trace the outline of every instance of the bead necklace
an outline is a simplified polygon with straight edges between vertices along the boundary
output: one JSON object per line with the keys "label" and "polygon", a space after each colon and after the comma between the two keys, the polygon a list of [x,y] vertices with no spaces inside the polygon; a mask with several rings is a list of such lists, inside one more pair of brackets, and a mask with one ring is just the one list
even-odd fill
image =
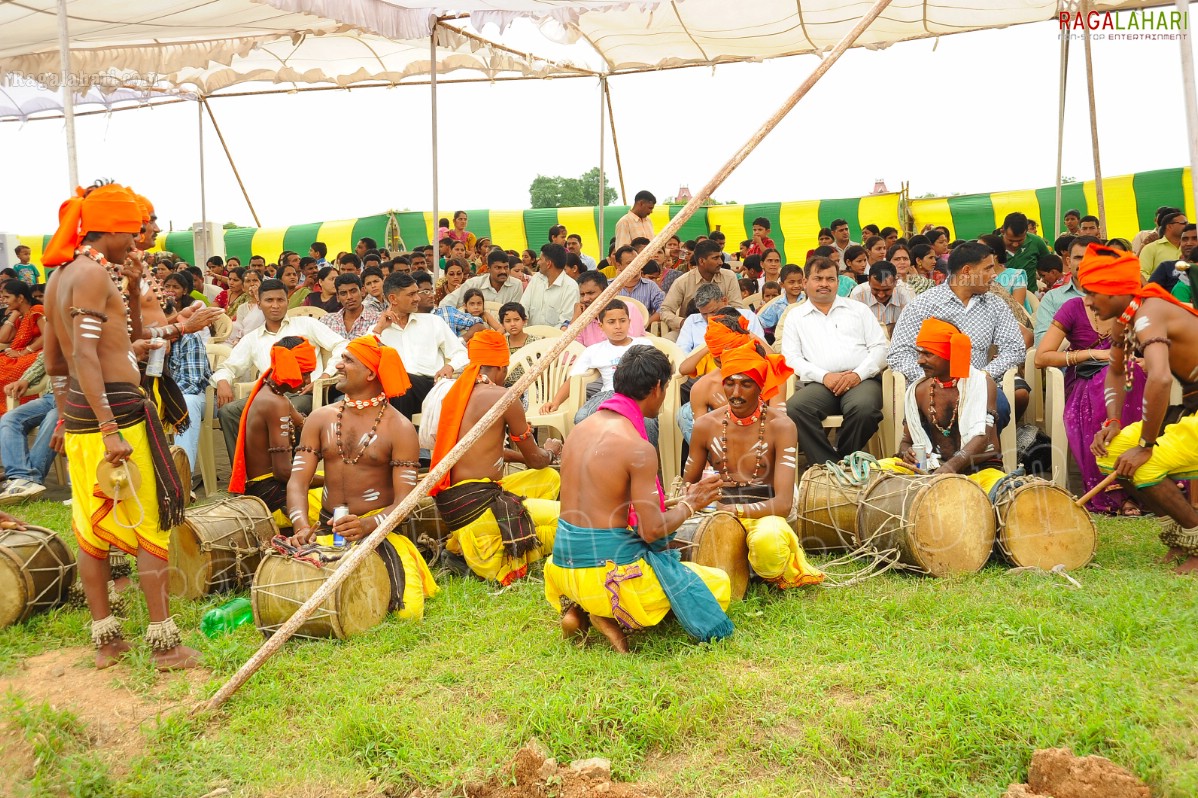
{"label": "bead necklace", "polygon": [[959,378],[951,378],[945,381],[938,378],[933,377],[934,383],[940,387],[946,389],[952,388],[956,386]]}
{"label": "bead necklace", "polygon": [[[957,403],[953,407],[953,411],[947,426],[941,428],[937,417],[935,397],[936,393],[936,385],[940,382],[934,378],[929,390],[929,419],[933,426],[942,433],[943,436],[947,437],[951,434],[952,428],[956,422],[960,405],[959,398]],[[953,387],[941,384],[941,388]]]}
{"label": "bead necklace", "polygon": [[388,405],[381,406],[370,430],[364,438],[361,448],[352,459],[347,456],[343,445],[342,430],[342,419],[348,400],[343,400],[339,406],[335,429],[338,452],[344,464],[351,466],[356,465],[374,439],[378,427]]}
{"label": "bead necklace", "polygon": [[82,255],[92,260],[107,270],[124,303],[128,335],[132,338],[132,326],[129,307],[129,297],[123,290],[120,268],[110,263],[104,255],[89,245],[83,245],[75,251],[76,256]]}
{"label": "bead necklace", "polygon": [[758,422],[761,417],[765,407],[764,402],[760,402],[755,412],[743,420],[731,414],[730,407],[727,414],[735,425],[739,426],[749,426]]}
{"label": "bead necklace", "polygon": [[[726,483],[730,483],[737,487],[744,487],[756,483],[760,476],[763,463],[763,456],[766,447],[764,441],[766,425],[766,417],[763,411],[765,405],[761,404],[750,421],[742,423],[734,417],[730,408],[726,410],[723,418],[720,442],[723,459],[720,466],[721,475]],[[730,418],[740,426],[746,426],[753,421],[759,421],[759,433],[757,443],[755,447],[756,457],[753,475],[750,481],[741,482],[733,480],[728,470],[729,450],[727,444],[727,436],[728,422]]]}
{"label": "bead necklace", "polygon": [[355,400],[346,398],[344,402],[354,409],[363,410],[370,408],[377,407],[386,401],[386,396],[384,392],[368,400]]}
{"label": "bead necklace", "polygon": [[1133,298],[1123,313],[1118,318],[1119,323],[1125,325],[1123,343],[1125,378],[1123,387],[1124,393],[1131,393],[1134,388],[1135,370],[1128,361],[1132,358],[1138,348],[1136,333],[1131,321],[1140,307],[1140,298]]}

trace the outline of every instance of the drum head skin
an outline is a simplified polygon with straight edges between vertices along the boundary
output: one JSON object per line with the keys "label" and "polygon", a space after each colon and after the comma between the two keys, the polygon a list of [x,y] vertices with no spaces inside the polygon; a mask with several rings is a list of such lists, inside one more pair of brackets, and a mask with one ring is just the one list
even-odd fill
{"label": "drum head skin", "polygon": [[23,561],[10,550],[0,547],[0,628],[8,627],[25,619],[29,604],[29,600],[35,590],[29,574],[25,571]]}
{"label": "drum head skin", "polygon": [[272,514],[263,501],[255,496],[227,496],[188,508],[183,522],[172,530],[168,554],[170,594],[185,598],[198,599],[215,592],[246,587],[260,561],[260,552],[278,532]]}
{"label": "drum head skin", "polygon": [[718,512],[711,515],[704,515],[691,518],[676,532],[675,540],[689,545],[682,549],[681,560],[697,564],[721,569],[728,575],[731,585],[731,597],[735,602],[743,599],[750,577],[748,558],[747,534],[744,527],[736,517],[726,512]]}
{"label": "drum head skin", "polygon": [[[299,637],[346,639],[376,626],[386,618],[390,596],[390,583],[386,568],[380,556],[367,556],[334,594],[327,598],[294,634]],[[269,637],[297,611],[344,561],[329,563],[322,568],[270,552],[262,560],[255,575],[251,595],[251,603],[257,628]]]}
{"label": "drum head skin", "polygon": [[1083,567],[1093,559],[1097,544],[1097,530],[1089,512],[1077,505],[1069,493],[1052,482],[1030,477],[1013,490],[998,497],[996,504],[999,519],[998,548],[1005,560],[1016,566],[1033,566],[1048,570],[1060,564],[1069,570]]}
{"label": "drum head skin", "polygon": [[0,627],[25,621],[35,613],[57,607],[66,601],[69,592],[76,579],[76,560],[74,554],[53,530],[30,525],[24,530],[8,529],[0,531]]}
{"label": "drum head skin", "polygon": [[831,551],[853,549],[857,548],[857,510],[861,488],[845,486],[823,465],[812,465],[803,474],[798,485],[797,520],[792,525],[805,551]]}

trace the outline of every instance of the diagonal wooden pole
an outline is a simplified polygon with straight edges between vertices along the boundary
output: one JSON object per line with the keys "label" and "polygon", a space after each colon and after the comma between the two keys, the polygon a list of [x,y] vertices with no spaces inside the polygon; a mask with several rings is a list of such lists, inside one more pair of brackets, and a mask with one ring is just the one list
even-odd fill
{"label": "diagonal wooden pole", "polygon": [[206,111],[212,124],[245,200],[257,227],[262,228],[261,223],[237,168],[225,139],[206,97],[201,94],[199,101]]}
{"label": "diagonal wooden pole", "polygon": [[669,239],[781,121],[892,1],[878,0],[875,4],[837,44],[787,100],[655,237],[647,247],[611,282],[606,290],[575,320],[542,358],[537,367],[526,372],[400,503],[373,532],[352,549],[337,569],[272,637],[201,707],[210,710],[218,709],[281,647],[322,603],[343,583],[348,576],[416,506],[453,466],[529,387],[546,367],[563,353],[567,347],[622,289],[640,277],[641,268]]}
{"label": "diagonal wooden pole", "polygon": [[[1083,25],[1084,59],[1085,63],[1092,148],[1097,215],[1099,219],[1099,236],[1106,239],[1108,226],[1105,210],[1104,188],[1101,168],[1093,68],[1091,50],[1091,36],[1089,26]],[[1093,8],[1092,0],[1085,0],[1082,10],[1088,20],[1088,12]]]}

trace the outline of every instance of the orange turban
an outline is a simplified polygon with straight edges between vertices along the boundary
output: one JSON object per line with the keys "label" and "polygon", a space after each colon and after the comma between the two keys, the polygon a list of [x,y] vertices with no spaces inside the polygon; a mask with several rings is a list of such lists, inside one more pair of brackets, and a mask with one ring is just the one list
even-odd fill
{"label": "orange turban", "polygon": [[758,345],[756,341],[750,341],[742,345],[725,350],[721,358],[721,374],[726,377],[737,374],[743,374],[749,377],[762,388],[761,398],[766,402],[771,401],[794,372],[786,363],[783,356],[771,353],[763,355],[757,350]]}
{"label": "orange turban", "polygon": [[506,367],[510,362],[510,353],[506,338],[499,332],[492,330],[484,330],[473,335],[468,345],[468,352],[471,363],[479,366]]}
{"label": "orange turban", "polygon": [[155,215],[154,207],[150,201],[145,196],[138,194],[129,186],[130,192],[141,207],[143,223],[148,223]]}
{"label": "orange turban", "polygon": [[394,348],[383,345],[378,337],[373,335],[367,335],[355,339],[348,344],[346,350],[377,375],[382,384],[385,395],[389,398],[403,395],[411,386],[410,380],[398,352]]}
{"label": "orange turban", "polygon": [[949,361],[950,365],[950,377],[956,379],[968,377],[971,365],[972,349],[971,338],[959,331],[957,327],[947,322],[932,317],[924,321],[916,337],[915,345]]}
{"label": "orange turban", "polygon": [[1139,259],[1135,255],[1092,243],[1088,246],[1078,271],[1078,282],[1084,290],[1109,296],[1126,295],[1135,295],[1141,287],[1141,275]]}
{"label": "orange turban", "polygon": [[316,353],[314,347],[304,338],[302,342],[291,349],[275,344],[270,351],[271,364],[270,369],[270,378],[276,383],[292,389],[298,389],[303,383],[303,375],[312,372],[316,366]]}
{"label": "orange turban", "polygon": [[108,184],[86,192],[81,186],[76,189],[76,195],[61,204],[59,214],[60,223],[58,229],[45,249],[43,256],[44,266],[55,266],[70,262],[86,234],[91,232],[140,234],[143,226],[143,210],[132,192],[118,184]]}
{"label": "orange turban", "polygon": [[[704,336],[705,342],[713,358],[719,358],[726,350],[741,346],[752,339],[747,332],[735,333],[724,324],[713,320],[709,320]],[[744,317],[740,315],[740,325],[743,330],[747,330],[748,322]]]}

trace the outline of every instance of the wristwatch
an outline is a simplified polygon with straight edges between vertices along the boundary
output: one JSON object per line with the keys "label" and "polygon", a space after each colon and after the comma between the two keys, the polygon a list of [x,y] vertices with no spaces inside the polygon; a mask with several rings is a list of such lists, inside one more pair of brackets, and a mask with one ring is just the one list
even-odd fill
{"label": "wristwatch", "polygon": [[1138,443],[1139,447],[1144,448],[1152,448],[1156,446],[1156,441],[1154,440],[1150,442],[1145,439],[1146,438],[1141,437]]}

